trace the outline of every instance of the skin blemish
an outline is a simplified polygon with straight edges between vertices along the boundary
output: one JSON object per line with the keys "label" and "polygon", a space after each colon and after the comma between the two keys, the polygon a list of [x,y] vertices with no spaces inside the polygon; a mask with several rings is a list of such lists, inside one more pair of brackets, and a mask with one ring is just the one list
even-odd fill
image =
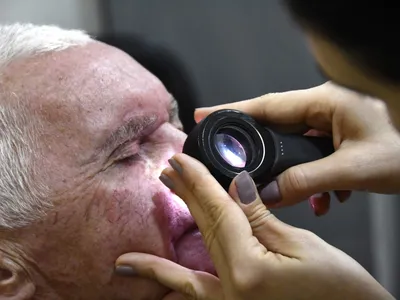
{"label": "skin blemish", "polygon": [[145,218],[146,206],[141,202],[137,202],[133,201],[139,196],[127,189],[118,190],[120,189],[114,189],[111,196],[106,201],[102,215],[106,218],[109,223],[113,224],[117,223],[123,227],[128,224],[130,219],[134,219],[139,227],[147,227],[147,219]]}
{"label": "skin blemish", "polygon": [[114,190],[111,198],[107,203],[105,209],[105,215],[109,223],[114,223],[120,220],[122,216],[123,211],[121,206],[122,206],[121,200],[122,201],[124,201],[123,197],[121,197],[121,193],[120,193],[116,190]]}

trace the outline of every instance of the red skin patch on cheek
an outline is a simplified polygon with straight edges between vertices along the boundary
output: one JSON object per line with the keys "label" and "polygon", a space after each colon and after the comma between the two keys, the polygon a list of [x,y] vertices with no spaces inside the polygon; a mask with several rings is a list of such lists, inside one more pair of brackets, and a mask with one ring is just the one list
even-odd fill
{"label": "red skin patch on cheek", "polygon": [[104,205],[102,216],[108,224],[111,224],[114,228],[118,228],[118,235],[124,236],[130,239],[136,239],[137,235],[131,232],[137,231],[143,233],[143,232],[152,231],[151,228],[155,226],[152,222],[150,217],[154,209],[152,202],[149,200],[149,196],[136,189],[136,192],[130,189],[122,188],[117,188],[112,190],[109,195],[103,198]]}
{"label": "red skin patch on cheek", "polygon": [[121,218],[123,213],[122,204],[127,195],[124,195],[124,193],[119,192],[116,190],[114,190],[111,197],[108,200],[106,204],[105,211],[105,216],[109,223],[113,223],[118,222]]}
{"label": "red skin patch on cheek", "polygon": [[141,227],[146,226],[146,219],[144,216],[146,212],[146,208],[142,201],[144,201],[140,195],[140,193],[135,193],[127,189],[114,189],[112,193],[109,198],[105,200],[106,202],[104,210],[104,216],[110,224],[119,223],[127,224],[130,220],[135,221],[136,225]]}

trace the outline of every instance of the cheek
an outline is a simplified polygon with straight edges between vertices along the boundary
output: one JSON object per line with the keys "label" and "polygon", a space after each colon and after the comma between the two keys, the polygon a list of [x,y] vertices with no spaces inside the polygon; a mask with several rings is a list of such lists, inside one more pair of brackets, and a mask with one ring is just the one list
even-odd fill
{"label": "cheek", "polygon": [[153,244],[155,240],[160,240],[158,229],[153,216],[154,204],[152,201],[152,196],[157,188],[156,184],[147,173],[145,164],[132,169],[133,174],[125,174],[121,173],[106,183],[100,188],[96,194],[95,199],[99,199],[102,204],[94,213],[94,225],[104,233],[105,240],[101,243],[108,243],[108,247],[121,249],[140,251]]}
{"label": "cheek", "polygon": [[[108,174],[104,174],[103,180],[94,184],[84,191],[80,191],[80,197],[65,199],[58,207],[56,212],[49,214],[48,219],[36,228],[32,228],[34,235],[46,238],[37,240],[29,247],[44,272],[56,278],[60,272],[60,265],[68,264],[69,268],[64,266],[65,280],[79,280],[85,285],[88,278],[96,279],[106,284],[113,275],[114,260],[123,253],[134,252],[144,252],[167,258],[171,258],[170,250],[167,245],[165,235],[159,223],[155,197],[164,186],[144,174],[145,165],[139,165],[124,171],[117,168]],[[68,277],[77,272],[84,275],[73,278]],[[27,239],[28,244],[34,242]]]}
{"label": "cheek", "polygon": [[160,224],[157,200],[157,195],[167,191],[158,178],[162,169],[166,167],[166,163],[158,157],[155,161],[148,158],[142,159],[133,166],[126,166],[116,167],[107,177],[97,190],[90,204],[90,227],[95,228],[93,238],[97,241],[93,244],[101,245],[107,248],[109,252],[118,256],[123,253],[133,251],[144,252],[166,257],[170,257],[170,250],[167,242],[168,238],[165,231]]}

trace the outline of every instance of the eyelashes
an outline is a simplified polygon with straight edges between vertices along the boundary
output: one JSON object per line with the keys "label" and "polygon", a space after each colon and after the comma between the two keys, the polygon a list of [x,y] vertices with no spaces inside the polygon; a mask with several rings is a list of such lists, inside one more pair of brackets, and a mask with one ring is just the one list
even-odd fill
{"label": "eyelashes", "polygon": [[135,163],[140,160],[140,154],[138,153],[132,155],[119,158],[118,157],[115,161],[115,163],[120,164],[126,164],[130,165],[134,163]]}
{"label": "eyelashes", "polygon": [[112,155],[112,159],[114,163],[131,163],[139,159],[140,153],[140,148],[139,141],[133,141],[135,142],[130,142],[120,146]]}

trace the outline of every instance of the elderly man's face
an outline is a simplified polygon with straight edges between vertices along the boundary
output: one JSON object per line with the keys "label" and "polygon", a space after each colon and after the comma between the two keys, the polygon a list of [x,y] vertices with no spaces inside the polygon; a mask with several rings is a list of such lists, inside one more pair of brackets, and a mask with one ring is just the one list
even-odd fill
{"label": "elderly man's face", "polygon": [[24,264],[37,286],[38,299],[48,299],[39,295],[50,294],[49,299],[161,299],[168,291],[154,282],[139,278],[123,278],[114,274],[114,262],[119,255],[128,252],[145,252],[168,258],[188,267],[210,272],[214,271],[193,220],[183,202],[162,185],[158,177],[172,155],[180,151],[186,136],[180,131],[171,96],[156,78],[125,54],[113,48],[97,42],[86,46],[16,62],[9,66],[5,75],[9,86],[18,93],[20,97],[28,99],[33,118],[40,118],[44,125],[40,137],[41,145],[44,156],[39,173],[51,188],[51,199],[55,206],[44,220],[21,230],[16,234],[25,254]]}

